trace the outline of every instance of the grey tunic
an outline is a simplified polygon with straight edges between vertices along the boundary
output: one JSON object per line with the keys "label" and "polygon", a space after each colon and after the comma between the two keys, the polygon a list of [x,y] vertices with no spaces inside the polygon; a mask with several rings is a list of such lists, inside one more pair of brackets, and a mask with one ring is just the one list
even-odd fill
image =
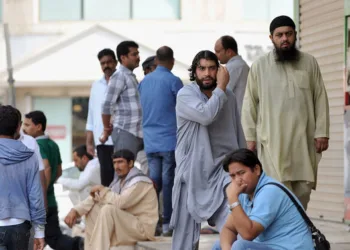
{"label": "grey tunic", "polygon": [[249,72],[249,67],[245,61],[243,60],[241,56],[238,55],[233,57],[227,62],[226,67],[229,73],[230,77],[229,83],[227,87],[228,88],[232,90],[236,97],[239,112],[241,113],[242,105],[246,87],[247,83],[247,80]]}
{"label": "grey tunic", "polygon": [[[176,109],[178,131],[177,132],[177,146],[175,151],[175,155],[177,164],[174,183],[172,200],[173,204],[173,212],[170,225],[176,232],[188,225],[182,225],[178,223],[181,215],[189,213],[194,222],[199,223],[210,219],[223,203],[224,199],[224,192],[223,187],[229,183],[230,179],[227,173],[222,169],[222,162],[224,155],[236,149],[247,146],[241,125],[239,114],[235,97],[232,91],[228,89],[225,92],[218,88],[214,90],[212,95],[209,100],[200,90],[196,83],[192,83],[183,87],[178,93]],[[181,191],[184,187],[186,189],[187,197],[187,204],[179,204]],[[181,249],[174,247],[173,245],[173,249]]]}

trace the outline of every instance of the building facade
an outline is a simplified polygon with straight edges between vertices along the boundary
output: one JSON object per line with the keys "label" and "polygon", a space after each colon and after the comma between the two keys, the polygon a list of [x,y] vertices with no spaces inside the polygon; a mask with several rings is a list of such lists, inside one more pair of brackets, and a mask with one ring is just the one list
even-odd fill
{"label": "building facade", "polygon": [[330,140],[329,149],[323,154],[323,158],[319,166],[318,179],[318,187],[315,193],[313,192],[310,204],[308,208],[308,212],[312,217],[321,219],[341,222],[345,221],[350,223],[350,168],[349,164],[350,150],[350,120],[349,110],[350,104],[348,95],[349,87],[349,66],[347,66],[347,57],[349,45],[349,34],[347,21],[347,17],[350,13],[349,5],[350,1],[346,0],[335,0],[329,1],[321,0],[300,0],[296,2],[298,8],[299,42],[301,50],[309,53],[316,57],[321,69],[322,74],[326,87],[329,99],[331,121],[330,132]]}
{"label": "building facade", "polygon": [[[10,41],[16,91],[16,105],[24,113],[37,109],[43,110],[48,115],[48,132],[58,143],[61,149],[64,163],[71,162],[71,151],[74,146],[84,143],[84,137],[88,98],[91,84],[102,75],[96,55],[102,48],[115,48],[120,41],[128,39],[136,41],[140,46],[141,62],[149,56],[155,54],[156,49],[166,44],[174,49],[176,62],[173,73],[181,78],[185,84],[189,82],[188,69],[194,56],[199,50],[206,49],[213,50],[215,41],[221,36],[226,34],[234,36],[239,46],[239,53],[250,64],[260,55],[272,48],[268,36],[268,26],[271,19],[281,13],[293,16],[293,0],[280,1],[276,0],[176,0],[65,0],[56,1],[48,0],[0,0],[0,22],[8,23],[10,32]],[[7,102],[7,82],[5,43],[4,38],[0,36],[0,102]],[[135,72],[139,81],[144,76],[140,66]],[[4,33],[1,26],[0,35]]]}

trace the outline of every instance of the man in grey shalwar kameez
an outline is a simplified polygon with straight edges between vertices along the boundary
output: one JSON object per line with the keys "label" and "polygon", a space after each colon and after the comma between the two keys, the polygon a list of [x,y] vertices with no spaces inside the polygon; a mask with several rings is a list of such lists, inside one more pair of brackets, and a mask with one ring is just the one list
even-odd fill
{"label": "man in grey shalwar kameez", "polygon": [[219,65],[216,55],[209,51],[201,51],[195,56],[190,69],[190,78],[193,82],[183,87],[179,92],[177,98],[176,112],[178,129],[177,136],[177,147],[175,153],[177,163],[173,191],[173,212],[170,225],[174,230],[172,244],[172,250],[187,250],[198,249],[201,222],[208,221],[209,225],[215,226],[220,231],[226,220],[228,213],[227,202],[224,196],[224,188],[230,181],[229,177],[222,167],[222,162],[224,155],[238,148],[246,147],[245,140],[240,121],[239,113],[235,97],[232,91],[226,88],[229,80],[229,75],[226,69]]}

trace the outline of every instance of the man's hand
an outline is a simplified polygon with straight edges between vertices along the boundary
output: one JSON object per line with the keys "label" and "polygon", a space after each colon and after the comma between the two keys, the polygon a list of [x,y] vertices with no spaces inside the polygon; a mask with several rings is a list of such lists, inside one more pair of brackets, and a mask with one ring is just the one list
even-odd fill
{"label": "man's hand", "polygon": [[45,245],[45,241],[44,238],[34,238],[34,245],[33,249],[36,250],[43,250]]}
{"label": "man's hand", "polygon": [[217,72],[217,87],[218,87],[224,91],[226,91],[226,88],[228,84],[230,78],[229,74],[225,66],[220,65]]}
{"label": "man's hand", "polygon": [[238,201],[238,196],[246,190],[247,184],[243,183],[241,183],[237,184],[237,183],[232,181],[227,187],[226,190],[227,197],[230,204],[234,203],[234,202]]}
{"label": "man's hand", "polygon": [[90,194],[94,199],[97,192],[98,195],[105,187],[102,185],[97,185],[93,187],[92,188],[90,192]]}
{"label": "man's hand", "polygon": [[74,224],[75,225],[77,218],[79,218],[80,217],[78,213],[75,209],[72,208],[68,214],[65,218],[64,222],[71,228],[72,228]]}
{"label": "man's hand", "polygon": [[254,141],[247,141],[247,148],[252,151],[254,151],[252,152],[256,151],[256,142]]}
{"label": "man's hand", "polygon": [[90,155],[94,156],[95,154],[95,148],[93,144],[87,144],[87,151]]}
{"label": "man's hand", "polygon": [[103,132],[99,139],[102,144],[103,144],[107,141],[109,136],[111,135],[113,130],[113,127],[110,123],[109,127],[103,129],[105,130]]}
{"label": "man's hand", "polygon": [[321,153],[326,150],[328,149],[329,143],[328,145],[329,139],[330,138],[323,137],[319,137],[321,138],[316,138],[315,141],[315,145],[316,151],[317,153]]}

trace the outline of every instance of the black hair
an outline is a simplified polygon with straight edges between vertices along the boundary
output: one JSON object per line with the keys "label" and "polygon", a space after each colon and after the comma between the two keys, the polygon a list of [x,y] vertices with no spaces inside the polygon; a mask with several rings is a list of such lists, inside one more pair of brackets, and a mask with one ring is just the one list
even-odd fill
{"label": "black hair", "polygon": [[34,124],[36,125],[41,124],[42,128],[42,132],[45,132],[46,128],[47,120],[45,114],[41,111],[33,111],[25,115],[25,118],[30,119],[31,119]]}
{"label": "black hair", "polygon": [[123,158],[129,163],[131,161],[135,162],[135,155],[130,150],[126,149],[122,149],[117,151],[113,153],[113,159],[118,158]]}
{"label": "black hair", "polygon": [[139,48],[138,44],[136,42],[132,41],[124,41],[120,43],[119,43],[116,49],[117,57],[119,62],[121,63],[121,56],[123,56],[128,55],[130,46],[132,48]]}
{"label": "black hair", "polygon": [[173,51],[170,47],[166,46],[162,46],[156,51],[156,55],[157,59],[161,62],[166,62],[170,61],[174,59],[174,55]]}
{"label": "black hair", "polygon": [[114,51],[108,48],[106,48],[102,50],[98,53],[97,57],[99,61],[100,60],[101,60],[102,57],[107,56],[111,56],[114,60],[115,61],[116,61],[116,57]]}
{"label": "black hair", "polygon": [[15,109],[15,110],[19,118],[19,122],[23,121],[22,120],[22,115],[20,111],[16,108]]}
{"label": "black hair", "polygon": [[92,160],[93,158],[93,157],[89,152],[88,154],[86,145],[81,145],[77,147],[76,147],[73,152],[73,153],[75,152],[79,158],[82,158],[84,155],[88,157],[89,160]]}
{"label": "black hair", "polygon": [[238,48],[236,40],[231,36],[225,35],[220,38],[221,42],[222,45],[225,50],[230,49],[232,49],[237,55],[238,53]]}
{"label": "black hair", "polygon": [[14,136],[16,133],[20,121],[17,110],[13,107],[9,105],[1,105],[0,108],[0,135],[7,136]]}
{"label": "black hair", "polygon": [[253,171],[257,164],[258,166],[259,164],[262,173],[263,171],[262,165],[258,158],[254,152],[248,149],[244,148],[243,148],[233,151],[233,152],[226,155],[223,161],[223,167],[226,172],[228,172],[228,168],[231,163],[239,163],[245,166],[250,168]]}
{"label": "black hair", "polygon": [[197,53],[192,62],[192,64],[190,68],[188,69],[191,82],[192,81],[194,81],[196,77],[195,73],[201,59],[211,60],[215,62],[216,66],[219,67],[219,62],[217,56],[212,52],[208,50],[204,50]]}

